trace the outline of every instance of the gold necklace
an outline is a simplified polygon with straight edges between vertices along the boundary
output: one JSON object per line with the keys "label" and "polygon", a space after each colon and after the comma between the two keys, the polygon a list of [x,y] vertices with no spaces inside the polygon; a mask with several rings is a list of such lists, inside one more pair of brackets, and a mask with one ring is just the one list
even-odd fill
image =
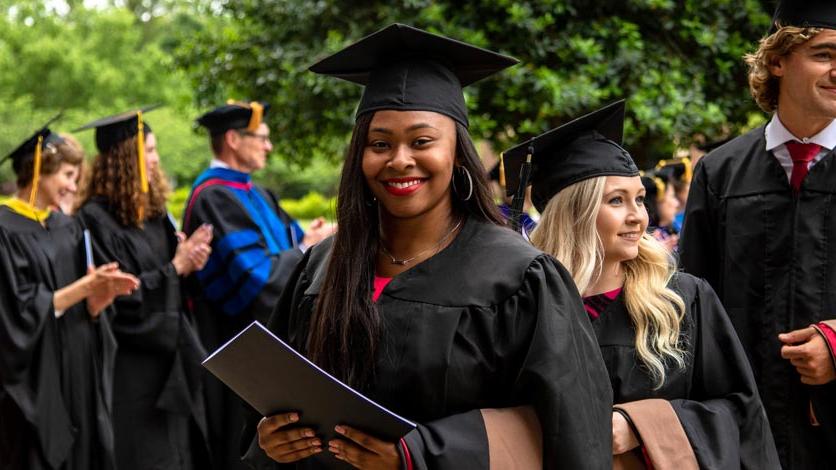
{"label": "gold necklace", "polygon": [[420,256],[432,250],[437,250],[460,226],[463,220],[459,220],[459,222],[433,246],[424,250],[409,258],[403,259],[397,259],[388,251],[382,242],[380,244],[381,251],[390,258],[391,264],[395,265],[406,266],[406,265]]}

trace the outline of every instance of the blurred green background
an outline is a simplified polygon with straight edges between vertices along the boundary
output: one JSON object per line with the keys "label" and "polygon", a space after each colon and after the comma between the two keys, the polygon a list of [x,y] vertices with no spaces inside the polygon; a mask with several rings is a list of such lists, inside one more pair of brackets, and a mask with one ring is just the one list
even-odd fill
{"label": "blurred green background", "polygon": [[[350,134],[360,87],[306,72],[307,65],[396,20],[516,56],[522,64],[466,90],[473,136],[494,152],[620,97],[628,98],[626,145],[643,168],[692,144],[726,138],[765,121],[749,96],[742,57],[768,29],[772,3],[768,0],[616,0],[604,1],[558,0],[523,1],[497,0],[450,1],[202,0],[0,0],[0,155],[7,154],[55,112],[65,110],[64,118],[52,128],[65,132],[93,119],[149,103],[163,103],[167,106],[146,116],[157,135],[163,165],[176,190],[169,205],[178,217],[192,180],[210,161],[208,137],[193,125],[194,117],[229,98],[267,100],[273,105],[270,118],[275,147],[267,168],[255,178],[278,193],[288,211],[298,218],[332,217],[341,159]],[[0,193],[14,190],[10,165],[0,166]],[[92,131],[76,134],[90,154],[94,153]]]}

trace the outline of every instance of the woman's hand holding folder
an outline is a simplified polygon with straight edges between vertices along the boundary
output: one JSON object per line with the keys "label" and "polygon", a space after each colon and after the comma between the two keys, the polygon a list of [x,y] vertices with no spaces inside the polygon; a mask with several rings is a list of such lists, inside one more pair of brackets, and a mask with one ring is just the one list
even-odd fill
{"label": "woman's hand holding folder", "polygon": [[287,427],[299,421],[299,414],[294,412],[262,418],[257,427],[259,445],[269,457],[280,463],[292,463],[316,454],[322,451],[322,441],[316,437],[314,430],[310,428],[289,428]]}
{"label": "woman's hand holding folder", "polygon": [[[294,412],[262,418],[257,427],[259,445],[269,457],[280,463],[293,463],[323,451],[321,440],[311,428],[294,428],[290,426],[299,421],[299,413]],[[371,470],[396,470],[401,468],[400,457],[396,444],[383,441],[350,427],[342,425],[336,427],[335,431],[347,439],[331,439],[328,449],[335,457],[348,463],[357,468]]]}
{"label": "woman's hand holding folder", "polygon": [[357,468],[368,470],[397,470],[401,468],[401,460],[396,444],[383,441],[348,426],[342,425],[335,427],[335,431],[347,439],[334,439],[329,442],[329,451],[333,453],[335,457],[348,463]]}

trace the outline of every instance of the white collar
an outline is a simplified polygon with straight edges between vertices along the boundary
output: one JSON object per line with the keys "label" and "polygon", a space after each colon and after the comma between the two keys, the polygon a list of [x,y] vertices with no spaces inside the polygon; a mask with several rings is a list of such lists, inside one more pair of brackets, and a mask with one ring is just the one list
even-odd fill
{"label": "white collar", "polygon": [[836,119],[817,134],[809,138],[805,139],[797,138],[783,125],[776,112],[765,128],[766,146],[766,151],[771,151],[789,141],[793,140],[805,143],[815,143],[826,149],[830,150],[836,148]]}
{"label": "white collar", "polygon": [[209,167],[212,168],[219,168],[230,169],[230,167],[227,163],[216,158],[213,158],[210,163]]}

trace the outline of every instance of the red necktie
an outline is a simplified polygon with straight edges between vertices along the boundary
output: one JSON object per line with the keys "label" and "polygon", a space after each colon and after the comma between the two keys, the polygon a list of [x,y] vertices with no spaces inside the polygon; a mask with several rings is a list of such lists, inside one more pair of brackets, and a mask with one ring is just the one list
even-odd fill
{"label": "red necktie", "polygon": [[792,159],[793,165],[790,181],[790,184],[793,189],[794,193],[798,193],[802,182],[808,173],[809,169],[809,164],[818,154],[822,148],[820,145],[811,143],[801,143],[794,141],[790,141],[785,143]]}

